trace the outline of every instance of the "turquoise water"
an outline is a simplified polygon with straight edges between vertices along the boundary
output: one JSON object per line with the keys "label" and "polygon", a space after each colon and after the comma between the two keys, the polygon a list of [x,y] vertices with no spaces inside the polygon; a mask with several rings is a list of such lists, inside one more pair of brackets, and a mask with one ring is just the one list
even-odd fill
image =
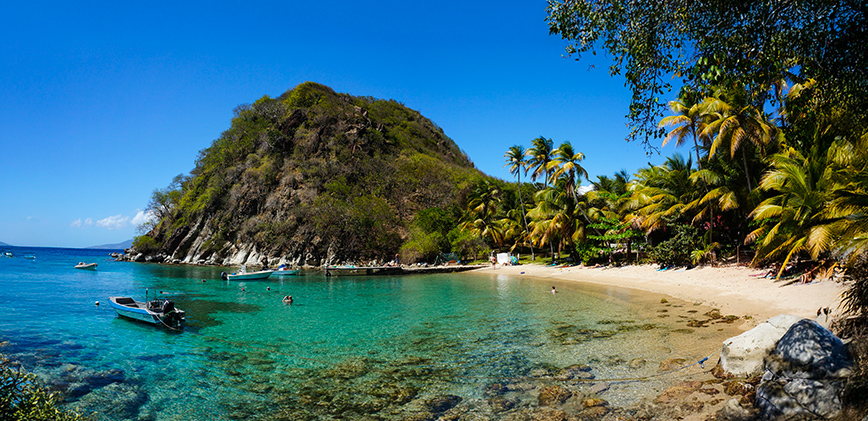
{"label": "turquoise water", "polygon": [[[492,420],[507,416],[485,404],[494,395],[509,398],[513,409],[536,406],[536,391],[542,384],[585,385],[563,377],[563,368],[577,364],[587,365],[597,379],[632,377],[656,373],[658,361],[670,357],[700,358],[708,349],[684,350],[683,342],[690,330],[664,324],[645,303],[637,307],[635,293],[626,290],[596,289],[575,283],[556,283],[559,294],[550,294],[551,282],[491,274],[454,274],[389,277],[325,277],[317,272],[280,279],[241,282],[220,280],[220,273],[230,268],[156,265],[113,261],[105,250],[5,248],[15,257],[1,257],[0,328],[1,352],[18,361],[65,397],[65,405],[106,420],[367,419],[405,419],[418,412],[432,411],[432,398],[457,395],[468,412],[478,411]],[[147,293],[171,299],[188,314],[184,331],[174,331],[117,317],[107,303],[109,295],[128,295],[142,301]],[[665,387],[665,382],[638,386],[613,384],[605,399],[615,403],[632,403],[651,391]],[[96,272],[72,269],[79,261],[98,262]],[[288,306],[280,299],[291,294],[296,301]]]}

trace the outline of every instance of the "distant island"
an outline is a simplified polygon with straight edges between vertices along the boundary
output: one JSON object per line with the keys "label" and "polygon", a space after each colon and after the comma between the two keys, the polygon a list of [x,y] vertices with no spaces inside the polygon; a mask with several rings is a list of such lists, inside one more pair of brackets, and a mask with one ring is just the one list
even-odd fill
{"label": "distant island", "polygon": [[2,242],[0,242],[0,246],[10,246],[12,245]]}
{"label": "distant island", "polygon": [[89,249],[126,249],[131,247],[133,240],[132,239],[119,243],[113,244],[95,245],[97,246],[86,247]]}

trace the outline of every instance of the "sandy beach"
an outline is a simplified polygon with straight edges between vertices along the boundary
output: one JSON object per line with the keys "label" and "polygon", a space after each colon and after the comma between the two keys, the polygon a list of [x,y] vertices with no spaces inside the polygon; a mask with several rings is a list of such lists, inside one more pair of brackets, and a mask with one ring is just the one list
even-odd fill
{"label": "sandy beach", "polygon": [[662,271],[651,265],[634,265],[616,268],[594,268],[578,266],[566,267],[555,267],[532,264],[481,269],[477,271],[493,271],[511,275],[574,281],[636,289],[665,295],[718,308],[724,313],[750,317],[754,324],[759,323],[780,314],[789,314],[809,318],[816,318],[818,309],[829,307],[831,316],[839,314],[841,295],[846,287],[841,283],[829,280],[817,281],[807,284],[801,284],[796,280],[778,280],[762,277],[764,270],[739,266],[701,267],[689,269],[679,268]]}

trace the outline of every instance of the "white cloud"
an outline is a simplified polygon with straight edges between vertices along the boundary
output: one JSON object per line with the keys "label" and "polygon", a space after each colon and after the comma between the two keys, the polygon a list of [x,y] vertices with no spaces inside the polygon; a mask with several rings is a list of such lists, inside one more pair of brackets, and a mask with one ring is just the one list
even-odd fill
{"label": "white cloud", "polygon": [[91,226],[95,226],[111,230],[116,230],[126,228],[132,226],[138,226],[144,223],[152,221],[155,219],[154,215],[150,212],[138,210],[136,214],[132,217],[119,214],[96,220],[89,218],[79,218],[74,220],[70,223],[70,227],[75,228],[82,228]]}
{"label": "white cloud", "polygon": [[145,223],[153,222],[156,218],[152,211],[141,211],[140,209],[130,222],[134,225],[137,226],[141,225]]}
{"label": "white cloud", "polygon": [[80,228],[84,226],[89,226],[93,225],[93,220],[90,218],[85,218],[83,221],[80,217],[70,223],[70,226],[74,228]]}
{"label": "white cloud", "polygon": [[579,194],[584,194],[595,189],[593,185],[581,185],[577,190]]}
{"label": "white cloud", "polygon": [[96,225],[111,230],[121,229],[126,227],[129,223],[130,219],[128,216],[123,216],[119,213],[118,215],[112,216],[96,221]]}

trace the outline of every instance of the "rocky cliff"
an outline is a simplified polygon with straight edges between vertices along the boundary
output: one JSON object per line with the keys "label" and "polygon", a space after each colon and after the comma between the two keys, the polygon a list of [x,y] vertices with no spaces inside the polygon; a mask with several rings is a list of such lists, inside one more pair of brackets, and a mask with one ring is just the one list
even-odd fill
{"label": "rocky cliff", "polygon": [[167,189],[155,191],[149,208],[158,218],[148,233],[137,238],[126,257],[138,261],[231,265],[281,264],[310,265],[391,260],[408,234],[408,224],[419,211],[435,208],[454,215],[468,187],[485,176],[475,168],[468,158],[438,126],[417,112],[393,100],[383,100],[337,93],[322,85],[306,82],[276,98],[264,97],[249,105],[238,106],[230,128],[200,153],[192,173],[180,177]]}

